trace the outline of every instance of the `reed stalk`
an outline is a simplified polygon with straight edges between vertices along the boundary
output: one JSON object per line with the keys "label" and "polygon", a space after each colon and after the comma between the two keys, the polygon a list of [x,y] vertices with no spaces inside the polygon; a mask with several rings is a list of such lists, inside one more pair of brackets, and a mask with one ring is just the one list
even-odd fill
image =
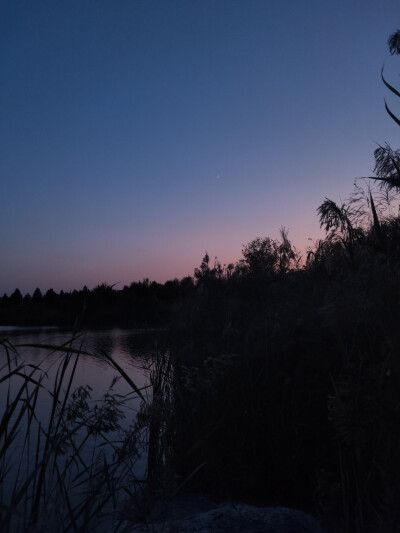
{"label": "reed stalk", "polygon": [[[134,422],[128,430],[123,430],[121,424],[125,406],[134,396],[144,400],[144,393],[109,355],[104,358],[130,386],[131,392],[122,396],[113,391],[115,380],[99,402],[92,400],[90,387],[73,388],[80,356],[87,353],[82,348],[82,343],[75,349],[72,341],[62,346],[42,345],[37,344],[14,346],[5,339],[0,344],[5,353],[5,362],[0,369],[0,383],[4,390],[5,404],[0,417],[0,530],[9,533],[32,531],[38,532],[51,530],[70,531],[92,531],[105,519],[118,523],[118,515],[121,511],[121,498],[135,491],[135,483],[142,481],[136,478],[134,466],[145,445],[139,428]],[[39,366],[25,364],[18,355],[18,349],[28,346],[51,352],[57,351],[62,355],[53,384],[49,387],[46,372]],[[44,396],[50,402],[51,408],[48,420],[41,420],[38,408],[38,398]]]}

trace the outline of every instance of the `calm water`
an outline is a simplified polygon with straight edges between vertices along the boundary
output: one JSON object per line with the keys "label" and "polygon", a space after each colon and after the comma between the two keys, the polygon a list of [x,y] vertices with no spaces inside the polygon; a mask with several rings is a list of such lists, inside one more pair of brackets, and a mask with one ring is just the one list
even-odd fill
{"label": "calm water", "polygon": [[[104,356],[104,352],[111,356],[133,381],[138,388],[143,389],[144,396],[149,396],[148,379],[148,367],[157,348],[157,338],[161,332],[151,331],[146,332],[116,329],[97,331],[88,331],[73,342],[73,346],[91,354],[79,356],[72,389],[82,386],[90,385],[91,405],[100,404],[102,396],[110,390],[110,386],[119,373],[110,365]],[[71,334],[54,328],[23,329],[0,327],[0,338],[7,338],[16,349],[18,354],[18,362],[41,368],[44,392],[39,395],[36,408],[36,415],[44,428],[48,422],[51,409],[51,395],[47,392],[52,390],[57,372],[65,357],[65,353],[43,348],[18,346],[26,344],[42,344],[60,346],[71,341]],[[141,401],[126,381],[119,377],[113,385],[111,392],[127,399],[122,408],[124,415],[120,425],[127,429],[135,420]],[[9,464],[12,468],[6,486],[2,488],[1,500],[5,502],[13,484],[12,472],[19,469],[18,476],[23,479],[23,463],[31,461],[35,451],[33,446],[29,453],[30,457],[21,460],[20,455],[27,454],[22,430],[13,443],[12,458]],[[19,388],[21,381],[17,376],[11,384],[8,380],[0,384],[0,419],[5,403],[6,396],[11,390],[11,397]],[[135,475],[139,478],[144,477],[146,457],[144,453],[135,465]],[[7,363],[7,353],[0,346],[0,369],[3,376]],[[90,447],[86,454],[92,453]]]}
{"label": "calm water", "polygon": [[[148,331],[113,329],[109,330],[88,331],[73,342],[72,347],[91,353],[91,355],[80,355],[78,364],[73,383],[73,388],[88,385],[93,389],[91,394],[93,399],[98,399],[108,390],[113,378],[117,376],[119,372],[110,365],[102,354],[105,352],[113,358],[139,388],[144,387],[148,381],[146,369],[157,347],[157,331]],[[27,344],[46,344],[60,346],[71,341],[71,333],[52,328],[27,329],[7,328],[3,326],[0,330],[0,338],[7,338],[16,349],[18,354],[18,361],[38,366],[48,374],[43,381],[44,388],[51,388],[59,366],[65,357],[65,353],[42,348],[22,347],[18,345]],[[128,394],[132,389],[123,379],[119,379],[117,385],[113,388],[120,394]],[[42,397],[40,405],[39,416],[45,421],[48,414],[48,398]],[[132,417],[140,406],[140,400],[136,398],[128,407],[132,410]],[[0,369],[6,362],[6,352],[0,349]],[[0,399],[5,388],[5,384],[0,384]],[[129,420],[129,409],[126,413],[127,423]]]}

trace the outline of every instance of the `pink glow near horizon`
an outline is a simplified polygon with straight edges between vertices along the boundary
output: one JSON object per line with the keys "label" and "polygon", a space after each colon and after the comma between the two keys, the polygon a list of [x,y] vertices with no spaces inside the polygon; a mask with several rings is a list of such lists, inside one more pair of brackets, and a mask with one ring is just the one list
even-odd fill
{"label": "pink glow near horizon", "polygon": [[[122,289],[124,285],[147,278],[151,281],[162,283],[168,280],[176,278],[181,279],[187,276],[193,276],[195,268],[199,266],[206,251],[212,264],[216,256],[222,265],[236,262],[242,258],[242,247],[254,238],[268,236],[275,239],[279,238],[279,227],[273,232],[267,233],[258,232],[247,238],[246,231],[242,231],[241,236],[234,233],[218,238],[214,237],[207,240],[203,237],[203,242],[196,244],[194,251],[186,247],[186,251],[179,252],[179,246],[185,249],[184,243],[177,242],[172,253],[148,249],[143,251],[139,254],[130,254],[126,251],[115,256],[107,254],[98,258],[94,256],[81,257],[72,261],[54,262],[48,261],[45,267],[39,262],[31,265],[29,276],[21,266],[20,272],[15,272],[16,284],[4,292],[11,294],[15,288],[19,288],[23,294],[28,293],[32,294],[37,286],[44,292],[49,289],[69,291],[82,289],[85,285],[91,289],[101,283],[116,284],[115,289]],[[322,231],[318,232],[315,227],[307,231],[306,227],[300,224],[293,230],[289,229],[289,238],[304,257],[306,248],[312,244],[308,237],[316,239],[322,236]]]}
{"label": "pink glow near horizon", "polygon": [[348,195],[355,177],[372,174],[373,152],[377,142],[398,142],[398,127],[386,115],[382,98],[390,98],[379,76],[383,61],[389,81],[399,74],[397,58],[388,56],[387,39],[393,31],[394,0],[382,4],[367,0],[361,5],[341,0],[337,4],[312,0],[306,5],[295,0],[283,3],[215,1],[189,2],[178,0],[171,5],[163,0],[136,2],[121,0],[118,4],[72,0],[49,7],[45,1],[5,3],[0,20],[3,51],[0,123],[2,154],[0,191],[4,200],[0,216],[0,295],[18,288],[24,293],[40,288],[68,291],[105,282],[119,287],[146,278],[160,282],[193,274],[207,249],[212,262],[216,255],[222,264],[240,260],[242,246],[258,236],[278,238],[280,226],[289,228],[289,238],[301,252],[321,235],[315,210],[327,196],[337,202]]}

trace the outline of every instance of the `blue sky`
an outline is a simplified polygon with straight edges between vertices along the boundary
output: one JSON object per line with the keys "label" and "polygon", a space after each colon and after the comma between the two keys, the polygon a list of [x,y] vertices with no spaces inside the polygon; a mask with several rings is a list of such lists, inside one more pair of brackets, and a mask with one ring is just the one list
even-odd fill
{"label": "blue sky", "polygon": [[398,86],[400,60],[388,54],[387,39],[398,27],[399,6],[397,1],[345,0],[286,0],[82,0],[56,1],[0,0],[0,50],[1,72],[0,97],[0,192],[3,200],[0,212],[0,293],[40,289],[70,290],[104,282],[125,284],[148,277],[160,281],[192,274],[206,252],[226,263],[240,259],[242,246],[257,236],[277,237],[280,226],[286,226],[295,245],[302,250],[320,233],[316,209],[326,196],[338,201],[350,194],[355,177],[372,174],[375,143],[391,142],[396,149],[399,130],[383,110],[384,96],[395,110],[397,105],[379,78],[383,63],[387,78]]}

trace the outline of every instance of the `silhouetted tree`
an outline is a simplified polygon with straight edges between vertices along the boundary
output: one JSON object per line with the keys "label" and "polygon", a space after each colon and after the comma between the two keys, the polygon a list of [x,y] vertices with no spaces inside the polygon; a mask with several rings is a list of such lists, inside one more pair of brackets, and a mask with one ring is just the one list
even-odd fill
{"label": "silhouetted tree", "polygon": [[19,289],[17,287],[10,297],[10,305],[18,305],[22,304],[23,300],[22,294],[21,293]]}
{"label": "silhouetted tree", "polygon": [[10,304],[10,298],[5,292],[0,300],[0,304],[2,308],[5,308],[9,306]]}
{"label": "silhouetted tree", "polygon": [[32,296],[32,303],[35,304],[41,303],[43,298],[41,291],[39,288],[36,288]]}
{"label": "silhouetted tree", "polygon": [[180,282],[180,285],[184,292],[189,292],[189,291],[193,290],[194,284],[193,278],[189,276],[185,276]]}
{"label": "silhouetted tree", "polygon": [[25,305],[29,305],[31,303],[32,299],[32,298],[28,292],[23,298],[23,304]]}
{"label": "silhouetted tree", "polygon": [[245,262],[249,270],[249,272],[257,274],[272,274],[275,272],[278,261],[278,243],[269,237],[262,238],[258,237],[243,247],[242,252]]}
{"label": "silhouetted tree", "polygon": [[210,260],[207,251],[206,251],[205,255],[199,268],[196,268],[194,274],[196,279],[198,280],[203,279],[209,277],[210,273],[210,269],[209,264]]}
{"label": "silhouetted tree", "polygon": [[44,297],[44,301],[46,304],[47,305],[55,305],[57,302],[58,298],[56,293],[51,287],[46,293]]}

